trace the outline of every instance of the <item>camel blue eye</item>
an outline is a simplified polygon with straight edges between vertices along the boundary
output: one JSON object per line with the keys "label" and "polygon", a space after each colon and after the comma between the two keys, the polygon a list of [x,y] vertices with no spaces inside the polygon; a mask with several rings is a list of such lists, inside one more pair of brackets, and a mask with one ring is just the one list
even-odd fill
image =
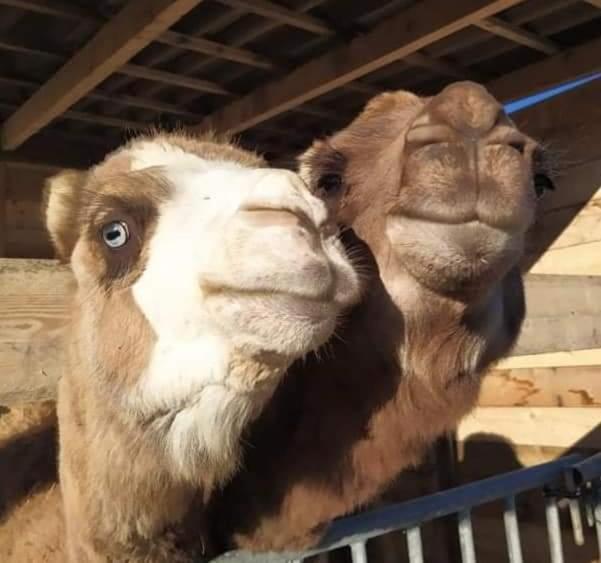
{"label": "camel blue eye", "polygon": [[125,245],[129,239],[129,230],[126,223],[121,221],[113,221],[103,226],[102,231],[102,237],[105,244],[111,248],[119,248]]}

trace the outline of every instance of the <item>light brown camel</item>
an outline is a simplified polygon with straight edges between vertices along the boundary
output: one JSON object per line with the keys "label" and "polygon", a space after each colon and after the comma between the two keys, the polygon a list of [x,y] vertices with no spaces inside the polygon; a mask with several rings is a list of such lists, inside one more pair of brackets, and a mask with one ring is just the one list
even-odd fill
{"label": "light brown camel", "polygon": [[348,127],[324,141],[317,141],[301,159],[301,172],[313,191],[327,202],[338,222],[350,229],[344,234],[345,243],[371,264],[372,274],[366,294],[326,353],[296,364],[249,433],[244,468],[214,500],[210,521],[221,549],[286,550],[313,546],[331,520],[354,511],[377,499],[404,469],[416,466],[436,439],[453,428],[475,404],[482,374],[512,348],[524,316],[523,282],[518,267],[526,232],[534,218],[537,195],[550,185],[542,167],[542,148],[513,125],[499,103],[480,85],[464,82],[450,85],[433,98],[422,98],[404,91],[378,95]]}
{"label": "light brown camel", "polygon": [[176,135],[159,134],[134,140],[87,173],[65,173],[50,180],[46,211],[49,233],[61,257],[70,262],[77,284],[69,337],[69,361],[59,385],[60,486],[42,492],[14,512],[2,531],[0,558],[3,562],[66,561],[73,563],[117,561],[144,562],[190,561],[204,549],[203,508],[213,491],[227,481],[238,467],[241,431],[258,415],[291,363],[324,343],[331,335],[341,312],[359,299],[359,278],[346,255],[324,203],[312,195],[298,176],[289,171],[269,169],[261,158],[228,144]]}

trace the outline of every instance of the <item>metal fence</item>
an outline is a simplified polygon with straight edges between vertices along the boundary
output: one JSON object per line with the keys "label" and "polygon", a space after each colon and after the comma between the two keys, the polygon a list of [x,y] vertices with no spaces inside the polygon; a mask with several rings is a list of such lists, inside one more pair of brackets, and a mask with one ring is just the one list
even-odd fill
{"label": "metal fence", "polygon": [[[588,458],[572,455],[552,462],[510,472],[402,503],[387,506],[334,521],[319,547],[303,553],[281,553],[251,554],[240,551],[223,554],[210,563],[300,563],[310,556],[343,548],[349,549],[353,563],[368,563],[366,544],[369,539],[399,530],[405,530],[409,563],[424,563],[421,533],[421,525],[441,517],[456,516],[462,563],[473,563],[477,561],[472,528],[471,512],[473,508],[493,501],[504,500],[504,522],[508,559],[510,563],[523,563],[518,514],[516,510],[516,496],[527,491],[541,490],[544,495],[547,530],[551,563],[564,563],[558,500],[565,499],[568,503],[573,535],[577,546],[584,543],[584,525],[595,527],[600,559],[601,555],[601,453]],[[586,525],[581,517],[583,509]]]}

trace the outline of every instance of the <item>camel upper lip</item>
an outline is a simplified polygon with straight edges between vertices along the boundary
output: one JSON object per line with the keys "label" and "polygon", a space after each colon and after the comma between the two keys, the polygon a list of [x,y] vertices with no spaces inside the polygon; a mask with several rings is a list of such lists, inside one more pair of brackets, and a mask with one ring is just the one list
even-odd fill
{"label": "camel upper lip", "polygon": [[259,212],[266,212],[288,214],[293,215],[303,227],[310,231],[316,231],[316,226],[314,222],[305,211],[296,206],[271,206],[262,204],[260,205],[252,205],[244,206],[240,208],[241,211],[250,213]]}

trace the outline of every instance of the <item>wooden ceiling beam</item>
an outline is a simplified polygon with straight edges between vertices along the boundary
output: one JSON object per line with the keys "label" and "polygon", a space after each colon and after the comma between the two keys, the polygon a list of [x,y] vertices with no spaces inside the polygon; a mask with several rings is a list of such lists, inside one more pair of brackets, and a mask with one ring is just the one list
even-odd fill
{"label": "wooden ceiling beam", "polygon": [[333,35],[334,31],[330,27],[320,20],[309,15],[292,10],[266,0],[218,0],[220,3],[236,9],[242,9],[248,12],[256,14],[279,23],[307,31],[319,35]]}
{"label": "wooden ceiling beam", "polygon": [[0,132],[0,144],[3,149],[14,149],[70,107],[127,62],[136,54],[203,0],[131,0],[117,15],[104,25],[92,39],[77,53],[20,108],[4,123]]}
{"label": "wooden ceiling beam", "polygon": [[[191,120],[202,118],[198,114],[188,111],[177,105],[166,103],[156,100],[125,95],[113,96],[101,92],[97,90],[88,94],[86,98],[93,101],[122,105],[168,114],[179,115]],[[0,75],[0,84],[23,88],[34,91],[42,85],[39,83],[18,78],[4,76]]]}
{"label": "wooden ceiling beam", "polygon": [[601,50],[601,38],[594,40],[549,57],[541,61],[524,67],[486,83],[487,88],[498,98],[504,102],[508,102],[524,96],[530,95],[570,80],[574,80],[601,71],[601,58],[599,54]]}
{"label": "wooden ceiling beam", "polygon": [[[157,82],[168,85],[191,89],[203,93],[208,93],[225,96],[232,96],[231,92],[219,85],[210,81],[198,79],[180,74],[159,70],[135,64],[125,64],[114,71],[118,74],[123,74],[127,76]],[[32,56],[43,58],[58,63],[62,62],[66,60],[65,56],[31,47],[4,41],[0,41],[0,50],[6,50]]]}
{"label": "wooden ceiling beam", "polygon": [[95,22],[101,20],[90,11],[80,6],[58,0],[0,0],[0,5],[3,5],[23,10],[52,16],[70,20]]}
{"label": "wooden ceiling beam", "polygon": [[519,4],[521,0],[459,0],[442,4],[434,0],[425,0],[390,18],[365,35],[357,38],[347,45],[333,50],[318,58],[300,67],[285,77],[262,87],[210,116],[199,124],[198,129],[213,129],[221,131],[239,132],[346,84],[380,68],[414,53],[434,42],[448,36],[512,6]]}
{"label": "wooden ceiling beam", "polygon": [[426,55],[417,51],[402,60],[411,65],[427,69],[435,72],[443,76],[447,76],[459,80],[482,80],[479,75],[459,65],[451,63],[447,61]]}
{"label": "wooden ceiling beam", "polygon": [[[120,118],[116,118],[89,113],[75,110],[66,110],[56,119],[66,119],[89,123],[93,125],[102,125],[115,128],[123,129],[140,130],[146,129],[152,124]],[[0,108],[13,111],[19,107],[18,105],[2,102],[0,102]]]}
{"label": "wooden ceiling beam", "polygon": [[499,18],[488,18],[477,23],[476,26],[492,34],[502,37],[508,40],[544,53],[548,55],[554,55],[560,51],[559,46],[554,42],[546,38],[522,28],[514,24],[505,21]]}
{"label": "wooden ceiling beam", "polygon": [[[203,54],[213,57],[240,63],[258,68],[271,69],[275,68],[275,63],[267,58],[248,50],[229,46],[215,41],[171,31],[166,31],[157,37],[156,41],[168,46]],[[0,0],[0,5],[6,5],[65,19],[92,22],[100,25],[106,23],[106,19],[99,16],[90,10],[69,4],[51,2],[43,0]]]}
{"label": "wooden ceiling beam", "polygon": [[207,93],[224,96],[230,96],[234,95],[230,91],[215,83],[207,80],[198,79],[180,74],[168,72],[152,68],[148,68],[140,65],[127,64],[116,70],[116,72],[132,77],[158,82],[168,85],[191,89],[203,93]]}
{"label": "wooden ceiling beam", "polygon": [[185,34],[169,31],[164,33],[158,38],[158,42],[169,46],[191,51],[217,58],[227,60],[254,67],[270,70],[276,68],[276,63],[269,59],[246,49],[241,49],[206,39]]}

